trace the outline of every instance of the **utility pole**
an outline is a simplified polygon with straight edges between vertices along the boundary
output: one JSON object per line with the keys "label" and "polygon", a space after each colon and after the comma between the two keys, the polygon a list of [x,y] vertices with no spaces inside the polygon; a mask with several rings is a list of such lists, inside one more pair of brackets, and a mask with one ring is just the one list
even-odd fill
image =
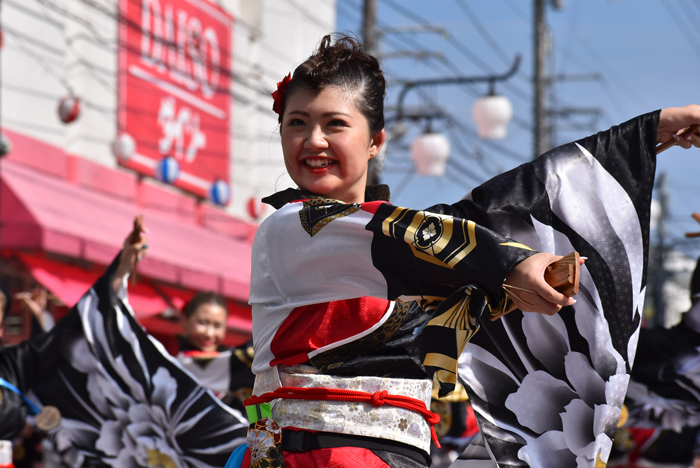
{"label": "utility pole", "polygon": [[368,53],[375,55],[377,46],[376,42],[377,30],[376,26],[377,18],[377,0],[364,0],[363,9],[363,43]]}
{"label": "utility pole", "polygon": [[653,300],[654,304],[654,317],[653,324],[657,326],[665,326],[665,309],[666,305],[663,293],[663,286],[667,278],[667,273],[665,267],[666,246],[665,239],[666,235],[665,222],[668,216],[668,209],[669,197],[666,185],[666,173],[660,173],[656,182],[656,187],[660,210],[657,222],[657,244],[655,249],[654,294]]}
{"label": "utility pole", "polygon": [[534,103],[533,109],[534,115],[534,158],[546,152],[549,148],[549,127],[547,115],[547,92],[548,81],[546,76],[547,38],[546,15],[546,7],[545,0],[534,0]]}
{"label": "utility pole", "polygon": [[[363,9],[363,43],[368,53],[377,56],[377,30],[376,26],[377,20],[377,0],[364,0]],[[369,162],[367,182],[368,185],[377,185],[380,180],[383,153],[381,157],[376,157]]]}

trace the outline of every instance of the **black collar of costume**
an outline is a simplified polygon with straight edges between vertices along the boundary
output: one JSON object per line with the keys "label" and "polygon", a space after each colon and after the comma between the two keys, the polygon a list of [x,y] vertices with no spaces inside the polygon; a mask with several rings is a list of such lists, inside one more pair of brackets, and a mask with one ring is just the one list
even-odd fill
{"label": "black collar of costume", "polygon": [[[278,209],[290,202],[300,200],[326,198],[322,196],[308,191],[298,189],[290,188],[261,199],[263,202],[272,206],[276,209]],[[390,190],[388,185],[381,184],[377,185],[367,185],[365,192],[365,201],[389,201],[390,197]]]}

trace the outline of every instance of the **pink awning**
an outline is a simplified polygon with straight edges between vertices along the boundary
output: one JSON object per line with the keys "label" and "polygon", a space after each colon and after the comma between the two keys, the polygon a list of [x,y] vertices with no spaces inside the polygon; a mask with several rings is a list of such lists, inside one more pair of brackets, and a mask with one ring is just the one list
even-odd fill
{"label": "pink awning", "polygon": [[0,164],[0,248],[7,249],[43,250],[86,260],[104,265],[109,264],[119,251],[136,215],[144,214],[144,224],[149,230],[148,238],[149,248],[146,258],[139,264],[139,273],[150,277],[197,290],[213,290],[225,296],[247,302],[250,284],[251,245],[247,243],[203,228],[192,222],[182,221],[164,208],[138,206],[132,202],[69,183],[64,180],[36,171],[11,160],[4,159]]}

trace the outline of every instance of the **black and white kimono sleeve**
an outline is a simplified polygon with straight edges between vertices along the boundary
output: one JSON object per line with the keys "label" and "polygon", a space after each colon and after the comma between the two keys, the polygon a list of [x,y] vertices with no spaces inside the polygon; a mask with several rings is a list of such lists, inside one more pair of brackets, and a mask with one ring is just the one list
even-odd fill
{"label": "black and white kimono sleeve", "polygon": [[651,196],[655,170],[657,111],[640,117],[580,141],[559,147],[524,165],[495,178],[476,189],[464,200],[465,209],[479,212],[471,217],[491,228],[539,250],[561,255],[576,251],[588,258],[581,272],[581,283],[577,303],[552,316],[516,311],[495,322],[483,322],[482,329],[467,345],[459,360],[459,376],[465,383],[482,432],[483,447],[471,447],[455,462],[454,467],[487,467],[486,459],[501,467],[521,466],[575,468],[605,466],[621,412],[638,341],[645,288]]}
{"label": "black and white kimono sleeve", "polygon": [[241,413],[224,405],[208,390],[204,388],[168,354],[160,343],[145,332],[135,319],[124,292],[115,294],[112,288],[112,279],[118,263],[118,257],[107,271],[53,329],[15,347],[0,350],[0,365],[5,362],[18,371],[18,387],[23,391],[31,391],[41,406],[52,405],[59,409],[62,415],[61,424],[49,432],[66,465],[79,468],[88,462],[102,466],[127,467],[171,466],[208,468],[224,466],[232,450],[245,442],[247,422]]}

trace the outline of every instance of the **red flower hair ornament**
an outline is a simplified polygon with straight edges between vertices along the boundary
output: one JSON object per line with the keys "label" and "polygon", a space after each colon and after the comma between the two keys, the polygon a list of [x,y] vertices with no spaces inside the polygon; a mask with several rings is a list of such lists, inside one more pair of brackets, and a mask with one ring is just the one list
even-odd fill
{"label": "red flower hair ornament", "polygon": [[278,122],[282,124],[282,115],[284,107],[284,103],[286,91],[291,80],[291,73],[289,73],[282,81],[277,83],[277,90],[271,94],[274,100],[272,110],[279,115]]}

